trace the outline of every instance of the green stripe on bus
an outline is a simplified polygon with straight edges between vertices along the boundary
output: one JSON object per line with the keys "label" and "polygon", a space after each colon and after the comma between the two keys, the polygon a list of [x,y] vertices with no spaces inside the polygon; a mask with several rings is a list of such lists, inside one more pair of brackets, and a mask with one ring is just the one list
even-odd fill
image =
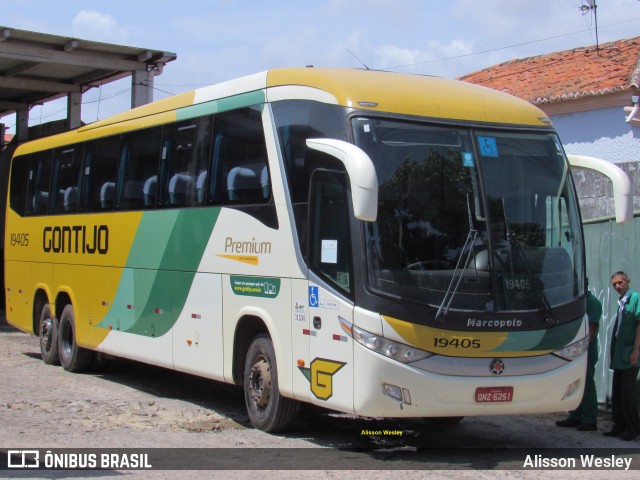
{"label": "green stripe on bus", "polygon": [[[184,306],[198,267],[204,255],[204,251],[221,209],[204,208],[181,210],[174,223],[172,232],[160,262],[160,268],[155,274],[146,302],[136,322],[127,332],[146,336],[157,337],[164,335],[172,328]],[[176,271],[178,257],[183,271]]]}
{"label": "green stripe on bus", "polygon": [[264,91],[260,90],[221,99],[194,105],[182,108],[176,111],[176,120],[178,121],[207,115],[255,105],[263,105],[266,99]]}
{"label": "green stripe on bus", "polygon": [[518,332],[510,332],[501,345],[493,350],[494,352],[509,351],[553,351],[562,348],[570,343],[576,336],[582,324],[582,319],[576,319],[576,320],[551,328],[543,330],[526,331]]}
{"label": "green stripe on bus", "polygon": [[[172,328],[184,306],[195,275],[220,212],[220,208],[200,208],[192,209],[144,213],[127,264],[128,268],[124,270],[118,290],[112,306],[100,326],[107,328],[111,325],[129,333],[152,337],[162,336]],[[131,305],[131,311],[127,311],[127,305]]]}
{"label": "green stripe on bus", "polygon": [[545,330],[545,334],[538,345],[534,348],[537,350],[557,350],[568,345],[573,341],[580,330],[584,320],[580,318],[573,321]]}
{"label": "green stripe on bus", "polygon": [[180,214],[180,210],[162,210],[158,211],[146,212],[142,215],[141,220],[127,260],[126,267],[136,268],[155,269],[160,268],[162,260],[174,231],[176,222]]}
{"label": "green stripe on bus", "polygon": [[498,352],[507,351],[511,352],[516,351],[526,351],[535,350],[535,348],[540,342],[544,336],[546,331],[544,330],[535,330],[531,331],[509,332],[499,346],[491,350],[493,352]]}

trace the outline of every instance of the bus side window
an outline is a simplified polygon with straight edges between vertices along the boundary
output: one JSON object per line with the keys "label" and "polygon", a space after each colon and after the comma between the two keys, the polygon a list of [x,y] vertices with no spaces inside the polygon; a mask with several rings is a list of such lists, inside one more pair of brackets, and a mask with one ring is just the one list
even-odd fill
{"label": "bus side window", "polygon": [[353,274],[350,230],[349,226],[350,216],[346,183],[346,175],[331,171],[318,171],[312,175],[309,211],[309,253],[310,265],[315,271],[347,294],[352,293]]}
{"label": "bus side window", "polygon": [[12,210],[22,216],[26,213],[27,187],[28,187],[30,168],[30,156],[21,156],[19,157],[15,157],[12,164],[10,182],[10,193],[9,204]]}
{"label": "bus side window", "polygon": [[216,116],[214,125],[213,172],[209,189],[210,193],[210,203],[232,205],[261,204],[267,203],[271,197],[271,186],[267,161],[267,153],[260,109],[256,107],[249,107],[241,110],[223,113]]}
{"label": "bus side window", "polygon": [[116,209],[123,210],[149,209],[155,207],[157,188],[157,177],[161,151],[162,127],[156,127],[137,131],[123,135],[120,153],[120,161],[118,173],[118,180],[116,190]]}
{"label": "bus side window", "polygon": [[203,184],[207,174],[211,137],[211,117],[203,117],[175,124],[166,125],[164,129],[160,169],[160,185],[158,191],[158,206],[173,208],[203,205],[204,193]]}
{"label": "bus side window", "polygon": [[50,193],[51,168],[52,160],[52,150],[39,152],[32,155],[29,176],[29,181],[27,191],[27,213],[36,215],[48,213],[50,201],[49,197]]}
{"label": "bus side window", "polygon": [[72,146],[59,148],[54,151],[54,167],[52,175],[52,193],[50,196],[50,208],[52,213],[76,212],[78,210],[79,202],[82,150],[81,146],[76,145]]}
{"label": "bus side window", "polygon": [[85,146],[83,182],[81,192],[81,210],[88,212],[110,211],[114,209],[115,191],[115,184],[117,176],[119,137],[114,136],[88,142]]}

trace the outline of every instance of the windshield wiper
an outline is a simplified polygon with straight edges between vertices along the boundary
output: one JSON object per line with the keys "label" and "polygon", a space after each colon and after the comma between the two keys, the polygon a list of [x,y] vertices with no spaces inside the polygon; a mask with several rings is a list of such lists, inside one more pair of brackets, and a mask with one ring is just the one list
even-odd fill
{"label": "windshield wiper", "polygon": [[510,227],[510,223],[506,211],[504,203],[504,198],[501,198],[505,223],[505,231],[509,247],[509,255],[511,271],[511,276],[515,275],[514,271],[513,250],[517,251],[517,257],[524,266],[525,273],[533,289],[534,297],[538,296],[546,314],[546,321],[550,326],[554,321],[552,309],[544,290],[544,286],[538,289],[537,285],[538,281],[533,273],[530,265],[523,250]]}
{"label": "windshield wiper", "polygon": [[464,275],[464,270],[472,255],[475,257],[474,244],[479,234],[478,230],[474,228],[469,199],[467,194],[467,203],[469,226],[469,231],[461,251],[467,254],[461,254],[458,259],[448,287],[446,292],[435,316],[435,320],[439,322],[444,321],[450,307]]}

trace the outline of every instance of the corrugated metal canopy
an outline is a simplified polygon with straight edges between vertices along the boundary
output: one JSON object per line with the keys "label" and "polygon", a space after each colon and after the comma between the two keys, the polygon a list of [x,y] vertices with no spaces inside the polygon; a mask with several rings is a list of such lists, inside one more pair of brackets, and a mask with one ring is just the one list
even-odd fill
{"label": "corrugated metal canopy", "polygon": [[163,66],[177,57],[175,53],[89,41],[75,38],[33,32],[0,26],[0,117],[31,106],[62,97],[72,93],[83,93],[89,89],[130,75],[137,71],[146,71]]}

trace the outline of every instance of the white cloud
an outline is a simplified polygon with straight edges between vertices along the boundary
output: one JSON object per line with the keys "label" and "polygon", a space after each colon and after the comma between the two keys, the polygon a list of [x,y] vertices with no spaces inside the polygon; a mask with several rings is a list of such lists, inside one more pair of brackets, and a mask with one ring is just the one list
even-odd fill
{"label": "white cloud", "polygon": [[410,48],[387,44],[375,48],[375,68],[392,70],[401,72],[427,74],[448,77],[454,77],[459,75],[473,59],[473,44],[462,39],[454,39],[447,43],[443,43],[437,40],[428,41],[423,48]]}
{"label": "white cloud", "polygon": [[115,18],[108,14],[104,14],[94,10],[82,10],[76,14],[72,22],[72,27],[74,36],[81,38],[92,40],[116,43],[126,42],[129,37],[127,31],[119,26]]}
{"label": "white cloud", "polygon": [[417,49],[404,48],[393,45],[383,45],[375,49],[376,65],[384,66],[382,68],[396,67],[408,65],[414,65],[423,54]]}

